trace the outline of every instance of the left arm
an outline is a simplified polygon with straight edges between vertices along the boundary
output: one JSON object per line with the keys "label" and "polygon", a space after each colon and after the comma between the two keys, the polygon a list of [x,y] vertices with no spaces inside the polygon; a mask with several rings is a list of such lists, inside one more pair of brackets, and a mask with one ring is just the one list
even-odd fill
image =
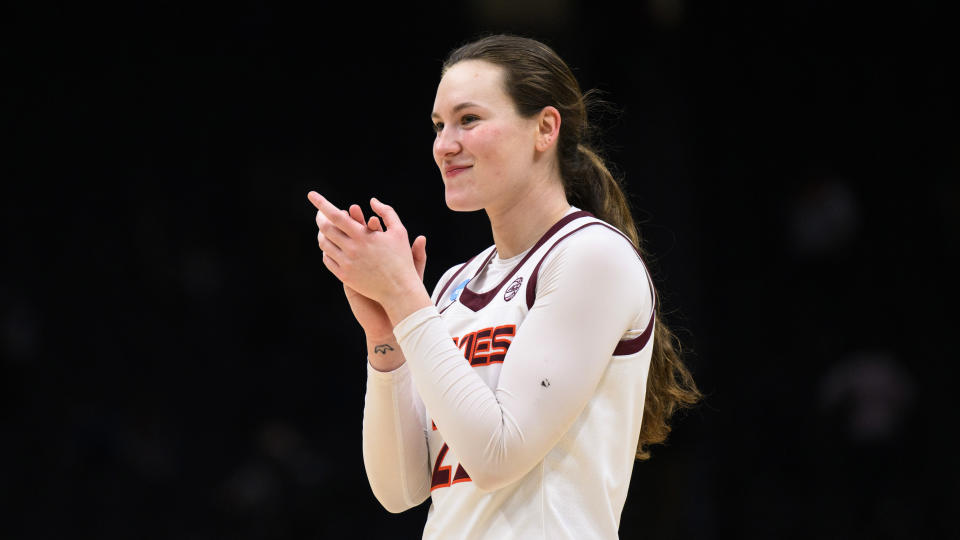
{"label": "left arm", "polygon": [[563,242],[557,254],[542,268],[536,302],[521,325],[507,353],[496,389],[491,389],[463,358],[463,353],[453,343],[447,329],[433,305],[417,311],[396,325],[394,332],[407,358],[417,390],[446,442],[454,449],[477,487],[489,491],[514,482],[539,463],[575,421],[593,395],[617,344],[641,312],[648,315],[653,306],[642,265],[627,242],[609,233],[600,241]]}

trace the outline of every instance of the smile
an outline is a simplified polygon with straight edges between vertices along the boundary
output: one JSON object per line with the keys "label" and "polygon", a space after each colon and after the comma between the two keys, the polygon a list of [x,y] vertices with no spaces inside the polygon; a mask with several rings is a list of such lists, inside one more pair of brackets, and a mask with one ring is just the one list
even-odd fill
{"label": "smile", "polygon": [[446,169],[446,176],[449,178],[456,176],[465,171],[473,167],[471,166],[456,166],[458,167],[453,167]]}

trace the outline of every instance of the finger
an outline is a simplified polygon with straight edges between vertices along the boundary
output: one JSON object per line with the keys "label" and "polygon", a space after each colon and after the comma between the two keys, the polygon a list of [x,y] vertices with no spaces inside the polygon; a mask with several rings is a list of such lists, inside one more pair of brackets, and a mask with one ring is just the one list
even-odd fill
{"label": "finger", "polygon": [[343,282],[343,278],[341,276],[340,265],[328,254],[325,251],[322,258],[323,263],[330,272],[342,282]]}
{"label": "finger", "polygon": [[311,191],[308,195],[309,199],[330,222],[346,234],[352,237],[363,233],[365,229],[361,224],[352,219],[348,212],[338,208],[315,191]]}
{"label": "finger", "polygon": [[375,213],[379,215],[388,230],[394,227],[402,227],[402,224],[397,214],[392,207],[381,202],[375,198],[371,198],[371,207]]}
{"label": "finger", "polygon": [[414,263],[417,272],[421,280],[423,280],[426,261],[426,253],[425,249],[426,237],[421,235],[416,238],[411,246]]}
{"label": "finger", "polygon": [[382,226],[378,217],[376,216],[371,216],[367,224],[368,228],[373,231],[378,231],[382,232],[383,230]]}
{"label": "finger", "polygon": [[362,224],[366,221],[363,215],[363,211],[359,205],[354,204],[349,207],[349,213],[352,218],[359,223]]}
{"label": "finger", "polygon": [[319,211],[316,220],[320,233],[323,235],[337,247],[342,249],[350,239],[347,235],[342,232],[339,228],[334,225]]}
{"label": "finger", "polygon": [[318,209],[315,219],[318,229],[322,229],[329,221],[323,213]]}
{"label": "finger", "polygon": [[318,193],[314,191],[310,191],[308,194],[308,199],[319,211],[320,205],[321,198]]}
{"label": "finger", "polygon": [[342,248],[335,242],[331,241],[328,235],[321,231],[318,234],[317,238],[319,247],[325,254],[329,254],[338,259],[342,257]]}

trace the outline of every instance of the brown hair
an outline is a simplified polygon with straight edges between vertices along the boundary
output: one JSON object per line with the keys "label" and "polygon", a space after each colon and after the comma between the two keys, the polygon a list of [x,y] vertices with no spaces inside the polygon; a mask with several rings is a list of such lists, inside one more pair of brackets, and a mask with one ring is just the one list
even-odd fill
{"label": "brown hair", "polygon": [[[562,118],[558,143],[558,156],[560,171],[567,197],[572,204],[590,212],[600,219],[613,225],[629,237],[634,246],[642,253],[641,240],[626,198],[618,180],[611,173],[601,156],[589,143],[592,132],[587,116],[588,102],[592,95],[582,93],[578,82],[565,62],[547,45],[529,38],[502,34],[488,36],[460,47],[451,52],[443,64],[443,73],[457,63],[467,60],[483,60],[501,67],[504,71],[505,91],[512,99],[520,116],[533,117],[548,105],[557,108]],[[668,421],[677,409],[691,407],[703,398],[682,360],[680,342],[671,330],[661,321],[659,300],[656,305],[653,352],[649,370],[642,424],[636,459],[650,458],[648,446],[665,441],[671,429]]]}

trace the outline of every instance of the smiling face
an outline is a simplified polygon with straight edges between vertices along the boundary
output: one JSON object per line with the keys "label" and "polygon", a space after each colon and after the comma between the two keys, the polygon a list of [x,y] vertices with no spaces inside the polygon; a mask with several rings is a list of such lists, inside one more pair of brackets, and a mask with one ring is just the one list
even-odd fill
{"label": "smiling face", "polygon": [[433,147],[433,154],[444,182],[446,203],[451,210],[464,211],[495,208],[508,202],[521,191],[535,161],[537,133],[537,118],[523,118],[517,112],[513,102],[503,89],[504,70],[497,65],[481,60],[467,60],[456,64],[447,70],[438,86],[432,117],[437,134]]}

